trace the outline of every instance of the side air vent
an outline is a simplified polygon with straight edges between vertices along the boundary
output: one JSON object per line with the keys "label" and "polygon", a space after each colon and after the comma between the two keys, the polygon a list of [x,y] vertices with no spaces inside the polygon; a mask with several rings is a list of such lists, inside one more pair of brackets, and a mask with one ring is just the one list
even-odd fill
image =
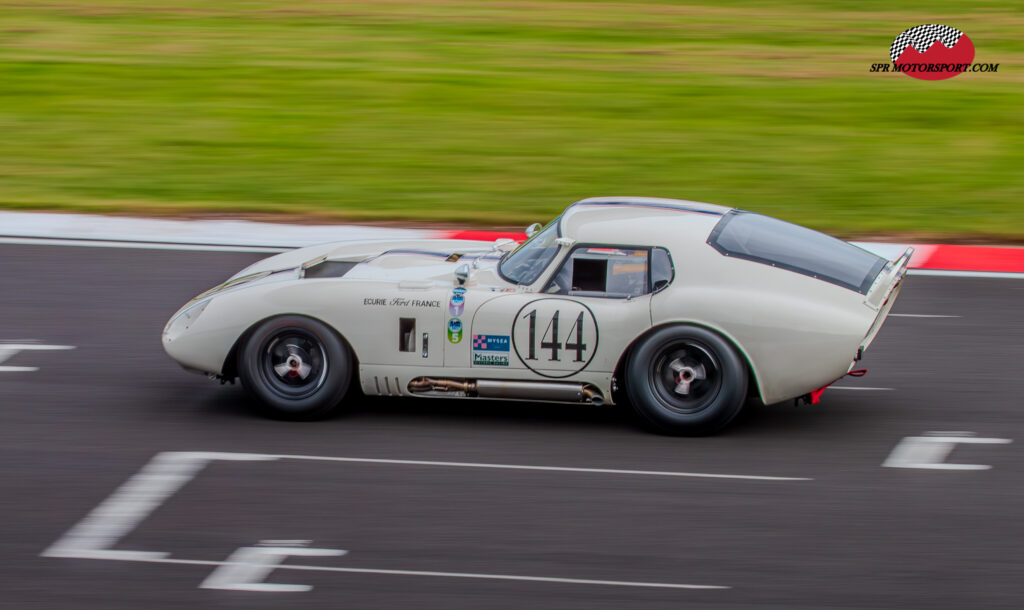
{"label": "side air vent", "polygon": [[406,352],[412,352],[416,351],[415,340],[415,336],[416,318],[399,318],[399,351]]}
{"label": "side air vent", "polygon": [[335,261],[325,260],[305,269],[303,277],[308,278],[336,278],[344,276],[346,274],[360,262],[356,261]]}

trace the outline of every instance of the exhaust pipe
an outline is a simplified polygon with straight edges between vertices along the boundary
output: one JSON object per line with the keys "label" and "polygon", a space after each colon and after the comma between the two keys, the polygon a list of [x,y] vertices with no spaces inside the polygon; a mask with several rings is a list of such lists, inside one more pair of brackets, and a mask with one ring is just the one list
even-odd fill
{"label": "exhaust pipe", "polygon": [[599,406],[604,404],[604,399],[599,390],[591,384],[547,382],[491,380],[462,380],[439,378],[420,377],[409,382],[408,389],[412,394],[451,395],[497,399],[541,400],[564,402],[585,402]]}

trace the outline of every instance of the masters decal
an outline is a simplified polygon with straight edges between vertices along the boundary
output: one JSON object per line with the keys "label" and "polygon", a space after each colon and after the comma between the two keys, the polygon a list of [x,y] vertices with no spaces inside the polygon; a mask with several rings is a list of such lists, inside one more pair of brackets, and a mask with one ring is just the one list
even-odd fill
{"label": "masters decal", "polygon": [[494,335],[474,334],[472,338],[473,360],[473,366],[508,366],[511,346],[511,339],[509,335]]}
{"label": "masters decal", "polygon": [[509,364],[509,354],[490,354],[483,352],[473,351],[473,366],[498,366],[507,367]]}

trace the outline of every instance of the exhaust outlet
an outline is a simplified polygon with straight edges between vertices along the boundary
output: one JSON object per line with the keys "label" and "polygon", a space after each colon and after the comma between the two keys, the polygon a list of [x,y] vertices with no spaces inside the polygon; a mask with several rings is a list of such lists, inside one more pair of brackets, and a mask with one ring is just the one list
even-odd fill
{"label": "exhaust outlet", "polygon": [[564,402],[585,402],[599,406],[604,404],[604,399],[599,390],[590,384],[547,382],[494,380],[466,380],[420,377],[409,382],[408,389],[413,394],[441,396],[459,396],[497,399],[538,400]]}
{"label": "exhaust outlet", "polygon": [[478,396],[485,398],[552,400],[566,402],[583,402],[583,387],[579,384],[568,384],[549,382],[478,380],[476,383]]}

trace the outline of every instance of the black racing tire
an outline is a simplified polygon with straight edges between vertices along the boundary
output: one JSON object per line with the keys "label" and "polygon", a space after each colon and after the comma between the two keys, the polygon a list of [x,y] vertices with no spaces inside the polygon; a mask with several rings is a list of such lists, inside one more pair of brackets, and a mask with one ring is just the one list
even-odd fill
{"label": "black racing tire", "polygon": [[731,343],[713,331],[700,327],[685,325],[662,327],[641,340],[630,352],[625,369],[627,397],[642,420],[657,431],[667,434],[694,436],[712,434],[722,429],[741,411],[746,399],[748,378],[745,362]]}
{"label": "black racing tire", "polygon": [[348,392],[353,372],[355,360],[349,347],[337,333],[323,322],[300,315],[286,315],[266,320],[256,326],[244,341],[238,352],[238,373],[243,386],[258,399],[264,413],[274,418],[296,420],[308,420],[322,418],[336,411]]}

